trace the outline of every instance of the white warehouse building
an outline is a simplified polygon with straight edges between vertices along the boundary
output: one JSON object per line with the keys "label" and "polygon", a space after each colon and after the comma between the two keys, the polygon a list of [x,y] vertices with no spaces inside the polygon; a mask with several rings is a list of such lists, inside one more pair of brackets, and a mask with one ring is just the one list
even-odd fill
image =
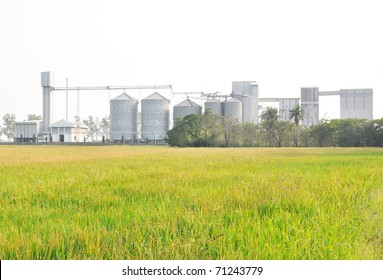
{"label": "white warehouse building", "polygon": [[87,134],[87,130],[88,130],[86,126],[72,122],[67,122],[63,120],[57,122],[50,125],[49,124],[51,139],[52,142],[83,142],[86,138]]}
{"label": "white warehouse building", "polygon": [[15,124],[15,128],[14,141],[17,142],[33,142],[37,141],[39,135],[41,134],[42,130],[42,121],[25,121],[21,122],[16,122]]}

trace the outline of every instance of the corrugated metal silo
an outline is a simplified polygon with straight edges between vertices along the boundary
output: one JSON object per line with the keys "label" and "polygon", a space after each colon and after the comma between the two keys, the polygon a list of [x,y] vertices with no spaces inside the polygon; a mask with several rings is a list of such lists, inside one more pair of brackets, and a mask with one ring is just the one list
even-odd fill
{"label": "corrugated metal silo", "polygon": [[170,101],[156,92],[141,100],[141,139],[155,140],[164,139],[169,129],[169,113]]}
{"label": "corrugated metal silo", "polygon": [[222,106],[223,104],[218,100],[214,98],[205,102],[205,112],[208,109],[210,109],[212,113],[212,114],[223,115],[223,110]]}
{"label": "corrugated metal silo", "polygon": [[237,121],[241,123],[242,123],[242,102],[239,100],[235,98],[231,98],[231,99],[224,102],[224,115],[227,116],[231,115],[233,119],[239,120]]}
{"label": "corrugated metal silo", "polygon": [[202,113],[202,106],[201,106],[194,102],[189,99],[187,99],[178,104],[173,107],[173,123],[175,124],[177,118],[182,118],[188,115],[193,114],[201,115]]}
{"label": "corrugated metal silo", "polygon": [[123,136],[124,140],[132,140],[137,138],[137,131],[138,109],[138,101],[125,93],[123,93],[110,101],[110,132],[112,140],[121,140]]}

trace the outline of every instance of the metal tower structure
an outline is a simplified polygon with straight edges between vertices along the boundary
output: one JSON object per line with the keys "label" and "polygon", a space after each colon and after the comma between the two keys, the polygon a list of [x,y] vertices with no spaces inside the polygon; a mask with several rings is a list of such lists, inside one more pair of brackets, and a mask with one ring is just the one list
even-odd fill
{"label": "metal tower structure", "polygon": [[[49,129],[49,125],[51,124],[51,120],[53,116],[53,91],[64,91],[68,94],[68,91],[77,91],[77,100],[79,100],[79,91],[100,91],[123,90],[131,90],[152,89],[155,91],[158,89],[168,89],[172,90],[172,85],[146,85],[124,86],[93,86],[57,87],[54,86],[53,72],[41,72],[41,85],[43,89],[43,129],[44,133],[48,133]],[[66,112],[68,111],[68,102],[66,102]],[[76,109],[79,111],[79,108]],[[68,113],[66,113],[67,117]]]}

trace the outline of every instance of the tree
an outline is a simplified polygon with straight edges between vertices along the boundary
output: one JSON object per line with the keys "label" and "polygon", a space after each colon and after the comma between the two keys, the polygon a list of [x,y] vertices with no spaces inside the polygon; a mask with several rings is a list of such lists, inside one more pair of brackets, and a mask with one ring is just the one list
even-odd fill
{"label": "tree", "polygon": [[205,146],[204,143],[203,139],[204,131],[203,116],[201,115],[192,114],[184,117],[183,122],[185,126],[185,132],[190,135],[192,140],[194,144],[194,146]]}
{"label": "tree", "polygon": [[3,129],[3,133],[7,136],[8,140],[12,139],[14,136],[15,130],[16,116],[13,114],[8,114],[10,113],[3,115],[3,122],[4,126]]}
{"label": "tree", "polygon": [[222,126],[221,124],[222,116],[215,114],[212,113],[211,109],[207,109],[204,114],[202,118],[203,126],[203,141],[205,145],[209,147],[218,146],[220,145],[219,140],[220,142],[220,137],[222,134]]}
{"label": "tree", "polygon": [[294,125],[288,121],[278,120],[275,124],[275,134],[274,134],[276,146],[278,147],[287,146],[291,146],[293,135]]}
{"label": "tree", "polygon": [[294,144],[296,148],[298,145],[298,140],[299,126],[299,122],[302,120],[304,120],[305,113],[304,111],[299,104],[296,104],[293,108],[289,110],[289,120],[290,120],[294,119],[295,127],[294,140]]}
{"label": "tree", "polygon": [[265,129],[268,136],[270,146],[275,146],[276,139],[275,126],[279,119],[278,110],[275,108],[271,107],[267,107],[265,111],[262,112],[261,117],[261,123],[263,128]]}
{"label": "tree", "polygon": [[242,125],[242,145],[246,147],[250,147],[255,146],[256,128],[256,127],[253,123],[247,122],[243,124]]}
{"label": "tree", "polygon": [[75,118],[75,122],[78,126],[80,123],[80,117],[76,115],[74,118]]}
{"label": "tree", "polygon": [[222,123],[223,133],[225,144],[226,147],[230,147],[232,144],[232,137],[234,133],[235,130],[236,120],[230,115],[222,118]]}
{"label": "tree", "polygon": [[300,145],[302,145],[306,147],[312,146],[312,143],[310,133],[311,132],[310,128],[303,128],[300,132],[299,139],[300,137],[300,143],[304,143]]}
{"label": "tree", "polygon": [[378,119],[370,121],[366,126],[365,130],[367,135],[368,140],[369,138],[368,146],[372,146],[383,147],[383,118],[379,119]]}
{"label": "tree", "polygon": [[329,143],[333,142],[330,140],[334,137],[335,128],[332,124],[331,126],[328,121],[324,119],[321,119],[318,124],[311,127],[310,127],[309,131],[309,135],[310,135],[314,142],[314,146],[318,146],[321,147],[329,145],[332,145]]}
{"label": "tree", "polygon": [[110,117],[108,116],[106,116],[101,119],[100,126],[101,132],[103,136],[109,137],[110,131]]}
{"label": "tree", "polygon": [[366,146],[367,141],[365,131],[366,124],[368,124],[368,121],[363,119],[356,119],[348,118],[350,119],[332,120],[329,125],[334,126],[337,143],[340,146],[344,147],[348,147],[352,146],[355,147]]}
{"label": "tree", "polygon": [[98,137],[101,133],[100,123],[97,117],[95,118],[94,118],[91,116],[89,116],[88,119],[82,121],[88,128],[88,137],[89,135],[92,139],[92,141],[97,141]]}
{"label": "tree", "polygon": [[38,121],[42,120],[42,119],[41,115],[29,114],[27,116],[27,120],[30,121]]}
{"label": "tree", "polygon": [[190,136],[186,133],[185,128],[185,126],[183,122],[183,119],[179,118],[180,119],[177,119],[175,124],[173,128],[167,132],[167,136],[165,139],[166,143],[167,143],[171,146],[185,147],[190,145]]}

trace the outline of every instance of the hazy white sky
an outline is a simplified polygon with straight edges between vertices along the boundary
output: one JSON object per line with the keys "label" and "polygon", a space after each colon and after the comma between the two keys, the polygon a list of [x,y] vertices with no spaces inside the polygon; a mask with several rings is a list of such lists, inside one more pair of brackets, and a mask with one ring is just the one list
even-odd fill
{"label": "hazy white sky", "polygon": [[[304,86],[319,86],[320,90],[337,90],[341,88],[374,88],[374,118],[383,117],[383,76],[382,1],[366,0],[319,0],[251,0],[220,1],[198,0],[189,1],[173,0],[0,0],[0,114],[15,113],[19,121],[25,119],[28,113],[42,114],[42,91],[40,85],[40,71],[54,71],[57,86],[64,86],[67,76],[71,86],[95,85],[172,84],[175,91],[197,91],[231,93],[231,80],[255,80],[259,83],[260,97],[300,97],[300,88]],[[109,114],[108,93],[95,92],[81,95],[81,116]],[[320,111],[321,115],[339,116],[337,97],[321,98]],[[64,93],[59,91],[56,95],[56,119],[64,118]],[[72,94],[71,105],[71,116],[76,112]],[[144,91],[139,93],[144,97],[150,93]],[[112,98],[122,92],[112,92]]]}

